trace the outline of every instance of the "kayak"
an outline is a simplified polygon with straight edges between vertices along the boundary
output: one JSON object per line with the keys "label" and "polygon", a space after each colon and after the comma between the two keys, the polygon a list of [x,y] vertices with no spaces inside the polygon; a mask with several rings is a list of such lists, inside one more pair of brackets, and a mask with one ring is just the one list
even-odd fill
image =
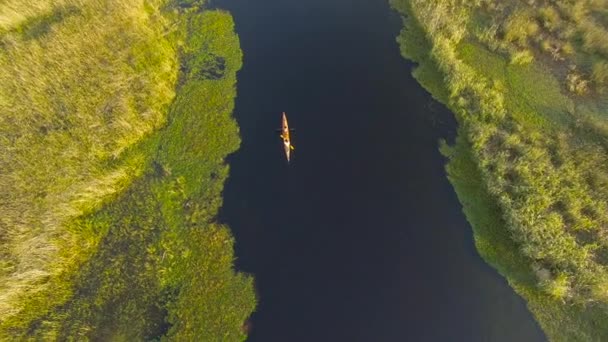
{"label": "kayak", "polygon": [[292,145],[291,146],[290,134],[290,130],[288,124],[287,118],[285,112],[283,112],[282,117],[281,137],[283,140],[284,149],[287,161],[289,162],[290,160],[290,153],[292,149],[294,149]]}

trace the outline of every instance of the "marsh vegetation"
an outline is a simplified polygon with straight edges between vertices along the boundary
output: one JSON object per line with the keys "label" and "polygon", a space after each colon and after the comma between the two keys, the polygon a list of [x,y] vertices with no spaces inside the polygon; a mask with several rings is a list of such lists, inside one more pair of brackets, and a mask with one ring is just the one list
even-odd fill
{"label": "marsh vegetation", "polygon": [[206,9],[202,1],[177,2],[153,1],[65,1],[8,1],[0,5],[0,141],[1,146],[0,171],[0,339],[51,340],[60,339],[149,340],[153,339],[188,340],[195,336],[207,340],[243,340],[246,333],[241,327],[255,305],[251,277],[233,272],[233,241],[228,228],[215,223],[227,170],[224,158],[239,146],[238,128],[231,116],[235,94],[236,71],[241,67],[241,52],[229,13]]}
{"label": "marsh vegetation", "polygon": [[405,15],[405,28],[399,38],[404,56],[420,63],[415,75],[426,88],[455,112],[460,124],[460,135],[455,147],[443,146],[443,151],[449,158],[448,173],[476,234],[476,244],[483,257],[496,267],[525,298],[550,339],[568,341],[596,341],[608,339],[608,172],[606,168],[608,143],[608,85],[605,73],[608,60],[608,3],[604,1],[442,1],[434,2],[394,0],[392,5]]}

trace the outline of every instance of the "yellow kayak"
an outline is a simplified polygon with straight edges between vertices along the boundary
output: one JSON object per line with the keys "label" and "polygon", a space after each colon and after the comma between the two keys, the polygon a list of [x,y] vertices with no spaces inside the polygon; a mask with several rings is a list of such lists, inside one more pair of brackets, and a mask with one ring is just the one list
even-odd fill
{"label": "yellow kayak", "polygon": [[283,112],[282,117],[281,137],[283,140],[284,149],[286,157],[288,162],[290,161],[290,153],[293,148],[294,150],[294,148],[291,144],[290,136],[290,132],[287,119],[285,112]]}

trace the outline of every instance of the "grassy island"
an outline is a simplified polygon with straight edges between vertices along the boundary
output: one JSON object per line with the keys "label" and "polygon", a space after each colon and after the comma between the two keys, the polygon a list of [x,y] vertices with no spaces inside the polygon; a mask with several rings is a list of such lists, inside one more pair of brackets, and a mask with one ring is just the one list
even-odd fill
{"label": "grassy island", "polygon": [[180,0],[92,1],[8,0],[0,3],[0,234],[0,340],[164,340],[240,341],[246,338],[244,323],[256,305],[251,277],[233,271],[233,241],[229,229],[215,222],[228,169],[223,159],[239,147],[238,127],[231,116],[234,104],[236,76],[242,57],[231,16],[222,10],[208,10],[202,0]]}
{"label": "grassy island", "polygon": [[454,112],[459,122],[459,135],[454,147],[443,143],[441,150],[448,158],[447,172],[473,228],[476,245],[481,255],[503,275],[517,292],[527,300],[528,306],[551,341],[608,341],[608,149],[608,0],[574,1],[500,1],[496,0],[454,1],[392,0],[392,6],[404,15],[404,28],[398,39],[403,56],[419,63],[413,74],[425,88]]}

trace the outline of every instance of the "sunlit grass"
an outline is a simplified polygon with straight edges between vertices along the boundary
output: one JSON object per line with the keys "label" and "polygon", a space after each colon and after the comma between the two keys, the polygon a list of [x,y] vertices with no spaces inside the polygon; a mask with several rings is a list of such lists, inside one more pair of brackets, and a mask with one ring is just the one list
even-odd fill
{"label": "sunlit grass", "polygon": [[[161,1],[114,2],[64,1],[20,10],[17,3],[5,2],[0,5],[2,21],[0,63],[0,127],[2,148],[0,183],[0,244],[0,339],[71,340],[149,340],[166,335],[170,339],[244,340],[243,324],[255,304],[251,277],[233,272],[232,238],[227,228],[213,223],[221,202],[222,185],[228,173],[224,158],[239,146],[238,129],[231,115],[234,104],[236,75],[242,59],[231,16],[222,11],[200,11],[200,1],[195,1],[182,11],[169,5],[160,10]],[[178,63],[183,67],[178,86]],[[180,93],[174,98],[175,87]]]}
{"label": "sunlit grass", "polygon": [[555,124],[568,124],[571,117],[566,113],[574,107],[572,100],[562,93],[562,88],[558,82],[549,70],[536,62],[522,64],[509,62],[508,57],[490,51],[478,43],[470,42],[461,42],[458,48],[459,57],[464,62],[476,68],[479,72],[479,77],[484,77],[487,81],[497,84],[505,96],[507,106],[512,116],[522,124],[550,128]]}
{"label": "sunlit grass", "polygon": [[[177,63],[172,43],[164,38],[166,22],[159,13],[160,1],[108,1],[103,3],[95,1],[23,2],[6,1],[0,4],[0,110],[0,132],[0,215],[2,234],[3,265],[0,274],[0,316],[2,321],[42,314],[52,305],[62,302],[68,294],[67,288],[52,281],[76,268],[80,260],[79,255],[94,247],[94,243],[82,243],[81,237],[65,228],[66,222],[97,207],[113,195],[125,189],[143,170],[145,157],[137,154],[123,157],[123,151],[139,141],[163,124],[167,107],[173,96],[177,70]],[[106,160],[114,160],[112,168],[106,167]]]}

